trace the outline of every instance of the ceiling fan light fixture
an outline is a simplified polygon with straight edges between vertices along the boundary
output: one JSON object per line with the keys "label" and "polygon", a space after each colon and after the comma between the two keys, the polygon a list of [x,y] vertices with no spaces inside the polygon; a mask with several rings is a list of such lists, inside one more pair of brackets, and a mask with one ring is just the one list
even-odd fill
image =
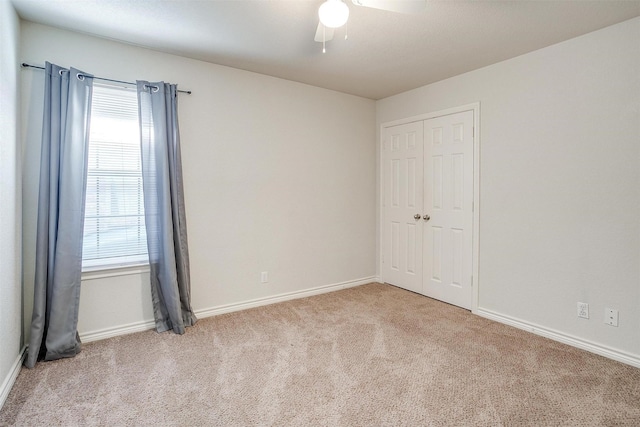
{"label": "ceiling fan light fixture", "polygon": [[340,0],[328,0],[320,6],[318,13],[320,21],[326,28],[338,28],[342,26],[347,22],[349,15],[349,9],[347,5]]}

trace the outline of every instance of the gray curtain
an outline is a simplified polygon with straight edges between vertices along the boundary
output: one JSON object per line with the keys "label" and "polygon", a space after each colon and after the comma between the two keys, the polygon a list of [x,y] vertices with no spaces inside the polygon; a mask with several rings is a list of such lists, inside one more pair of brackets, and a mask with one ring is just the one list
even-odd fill
{"label": "gray curtain", "polygon": [[77,331],[78,312],[81,280],[83,231],[90,111],[92,92],[92,76],[73,68],[67,70],[47,62],[45,68],[45,91],[39,188],[34,293],[34,302],[28,353],[24,364],[31,369],[39,359],[51,360],[74,356],[80,352],[80,341]]}
{"label": "gray curtain", "polygon": [[190,304],[190,272],[181,162],[180,142],[177,113],[177,86],[161,82],[153,83],[137,81],[141,136],[141,153],[146,229],[150,268],[152,300],[157,332],[170,330],[183,335],[186,326],[192,326],[197,321]]}

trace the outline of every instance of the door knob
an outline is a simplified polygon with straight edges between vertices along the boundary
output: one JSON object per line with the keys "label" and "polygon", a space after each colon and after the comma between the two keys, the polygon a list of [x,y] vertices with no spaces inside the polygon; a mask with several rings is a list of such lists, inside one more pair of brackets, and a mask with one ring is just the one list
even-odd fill
{"label": "door knob", "polygon": [[427,214],[426,213],[423,217],[423,218],[425,221],[429,221],[430,220],[430,216]]}
{"label": "door knob", "polygon": [[414,219],[419,220],[421,217],[421,215],[419,214],[415,214],[414,217]]}

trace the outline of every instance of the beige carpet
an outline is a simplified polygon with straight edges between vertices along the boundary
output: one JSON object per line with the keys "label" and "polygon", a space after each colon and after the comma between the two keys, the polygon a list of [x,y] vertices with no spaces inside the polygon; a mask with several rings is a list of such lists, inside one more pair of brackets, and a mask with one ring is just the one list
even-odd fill
{"label": "beige carpet", "polygon": [[23,369],[0,415],[0,425],[70,425],[295,426],[526,426],[640,426],[640,370],[473,315],[468,312],[388,285],[371,284],[351,289],[201,320],[183,336],[149,331],[83,345],[83,352],[73,359],[38,364],[34,370]]}

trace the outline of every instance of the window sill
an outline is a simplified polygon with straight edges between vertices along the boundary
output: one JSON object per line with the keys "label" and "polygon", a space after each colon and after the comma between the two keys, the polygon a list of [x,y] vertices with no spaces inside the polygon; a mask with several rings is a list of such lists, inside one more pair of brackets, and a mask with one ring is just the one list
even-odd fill
{"label": "window sill", "polygon": [[129,275],[135,275],[150,272],[149,263],[139,263],[141,264],[107,266],[93,267],[82,271],[81,279],[82,281]]}

